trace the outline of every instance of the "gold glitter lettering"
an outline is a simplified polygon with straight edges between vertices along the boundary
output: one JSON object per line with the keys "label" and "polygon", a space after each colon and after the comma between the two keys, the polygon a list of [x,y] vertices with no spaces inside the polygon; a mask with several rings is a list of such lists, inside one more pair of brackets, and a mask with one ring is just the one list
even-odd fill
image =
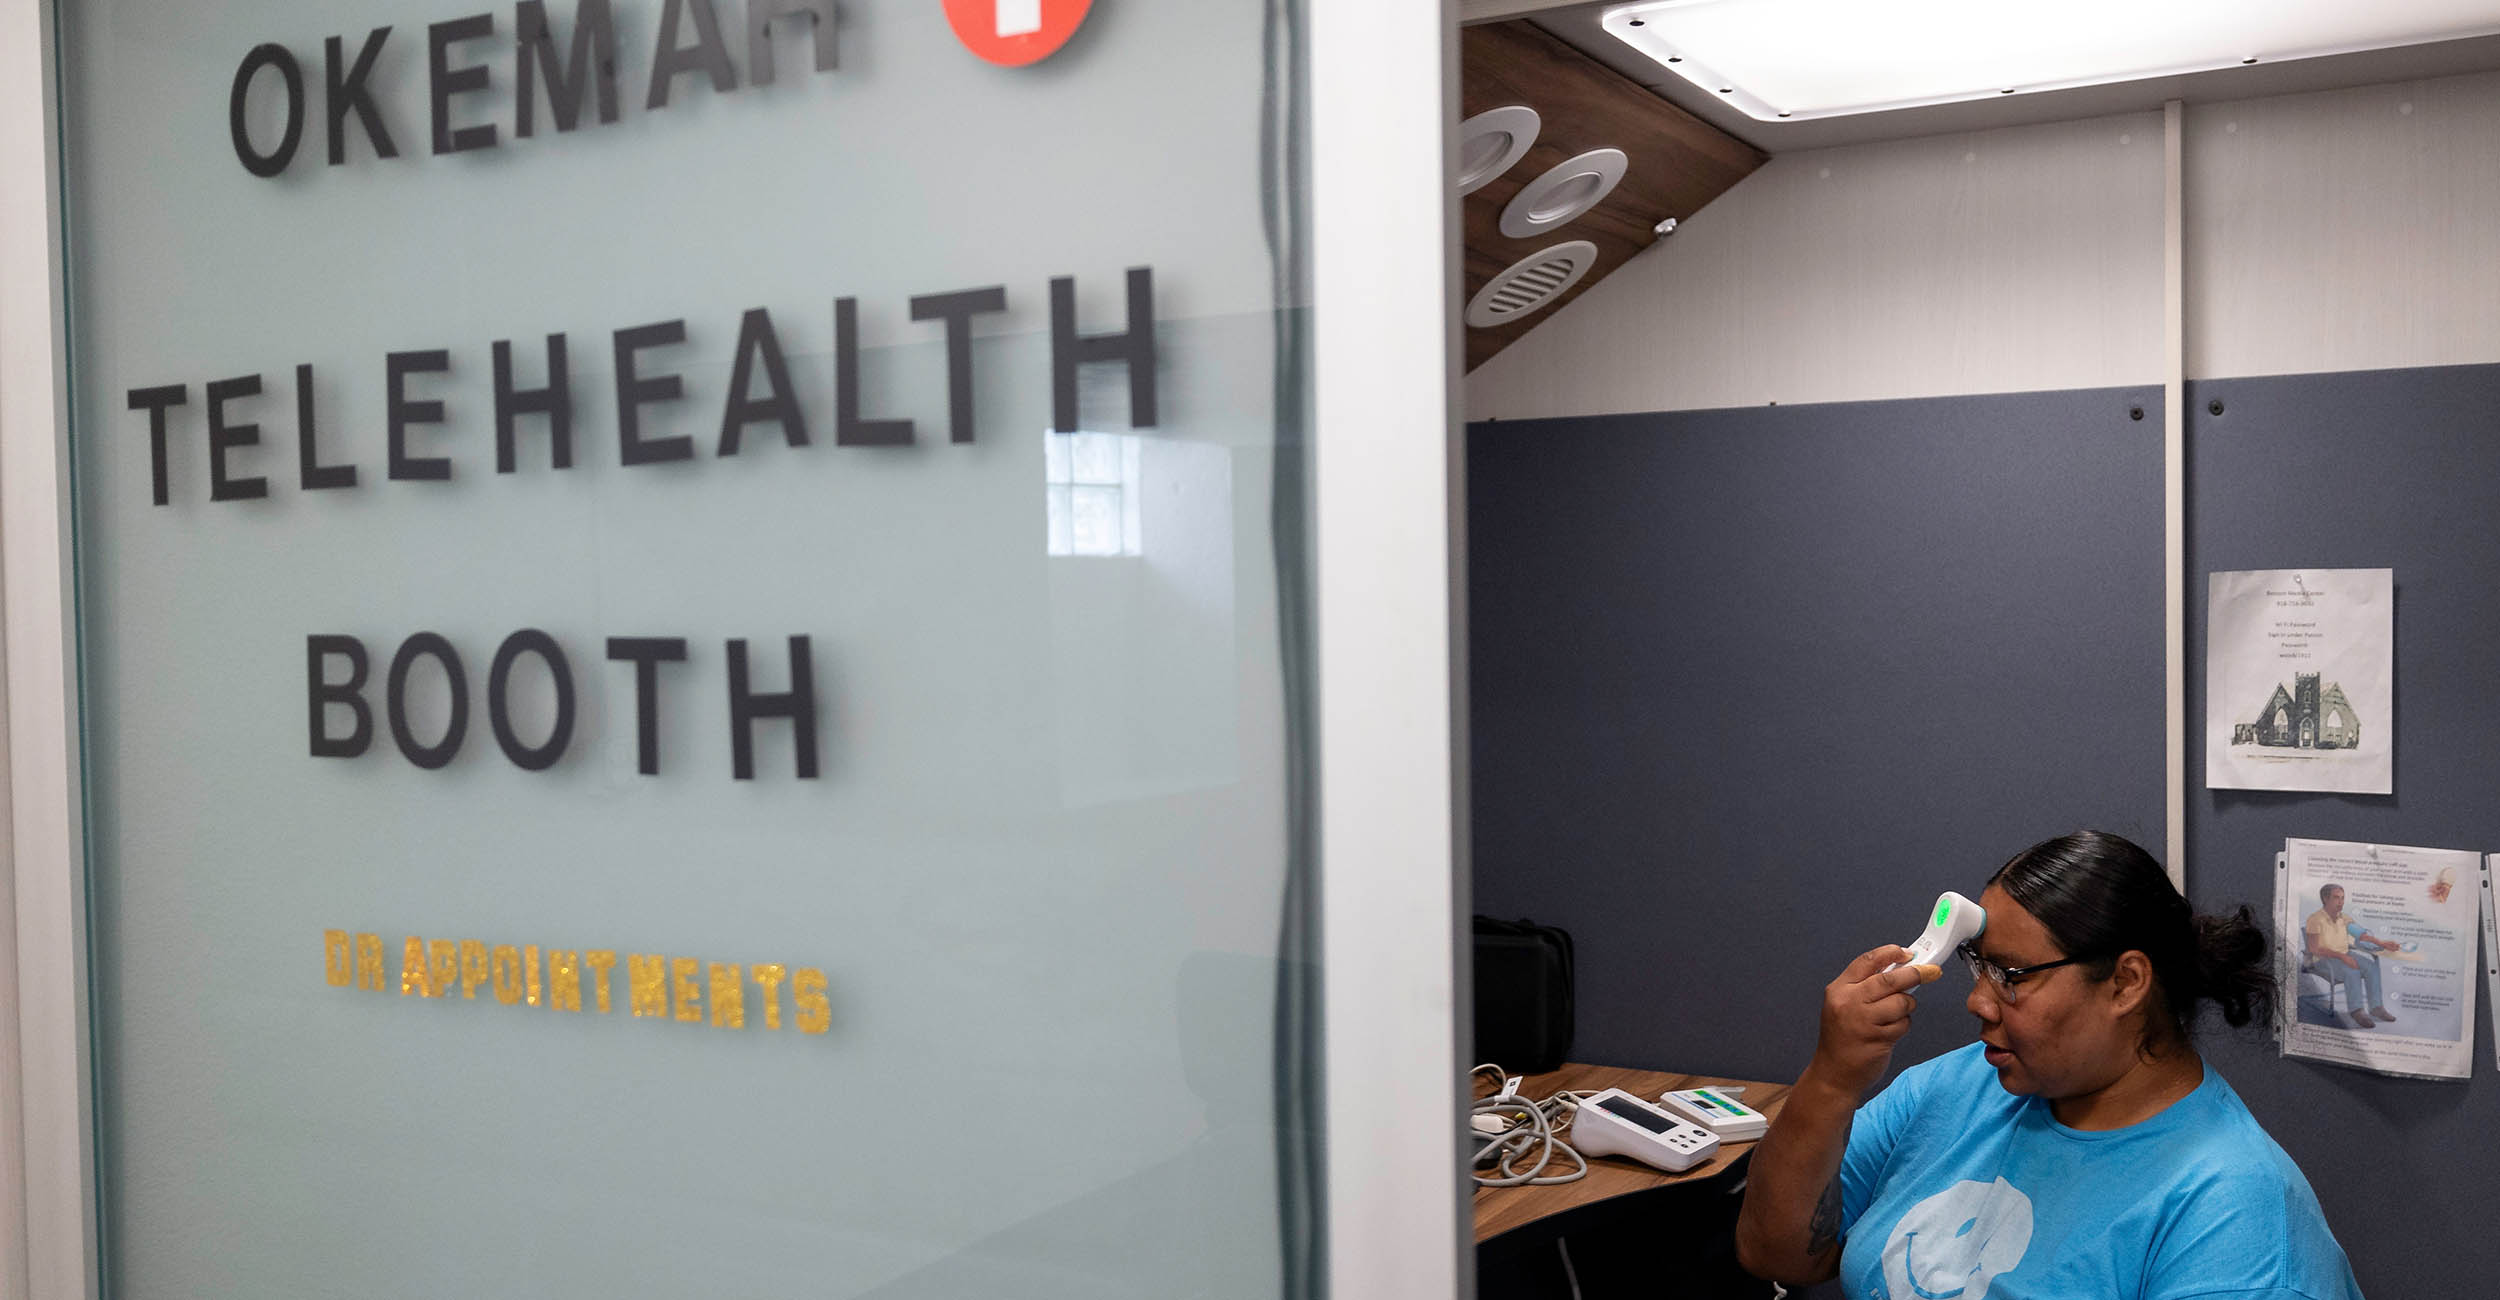
{"label": "gold glitter lettering", "polygon": [[594,972],[596,993],[595,1003],[598,1013],[607,1014],[611,1012],[610,973],[615,963],[617,954],[612,950],[593,950],[583,954],[583,963]]}
{"label": "gold glitter lettering", "polygon": [[828,1032],[830,1025],[830,1007],[827,992],[827,977],[820,968],[801,967],[795,973],[792,982],[797,1028],[801,1033],[821,1035]]}
{"label": "gold glitter lettering", "polygon": [[[789,1027],[808,1035],[829,1035],[834,1017],[827,970],[774,963],[745,965],[657,953],[626,953],[624,980],[631,1016],[734,1029],[749,1028],[750,997],[760,1001],[761,1028],[784,1029],[783,994],[786,988],[792,1012]],[[541,1006],[577,1013],[585,1011],[585,970],[595,985],[595,1008],[602,1015],[614,1013],[617,949],[578,950],[424,937],[412,934],[403,939],[399,976],[400,996],[476,1000],[479,987],[490,987],[499,1004]],[[330,987],[385,990],[387,977],[383,935],[326,928],[322,932],[325,983]]]}
{"label": "gold glitter lettering", "polygon": [[776,1030],[782,1027],[778,998],[778,988],[785,975],[785,968],[776,962],[752,966],[751,974],[761,990],[764,1024],[767,1029]]}
{"label": "gold glitter lettering", "polygon": [[548,965],[551,982],[550,994],[552,1007],[557,1010],[578,1012],[582,1009],[581,1000],[579,953],[569,950],[551,950],[548,955]]}
{"label": "gold glitter lettering", "polygon": [[356,984],[361,988],[377,991],[385,989],[384,963],[382,942],[378,933],[359,933],[356,937]]}
{"label": "gold glitter lettering", "polygon": [[459,979],[459,943],[445,938],[429,941],[431,990],[429,997],[448,997]]}
{"label": "gold glitter lettering", "polygon": [[681,957],[673,960],[675,1004],[675,1017],[678,1021],[699,1024],[703,1021],[702,990],[699,980],[702,964],[698,959]]}
{"label": "gold glitter lettering", "polygon": [[334,987],[347,987],[353,982],[350,935],[344,930],[328,929],[324,931],[325,972],[328,985]]}
{"label": "gold glitter lettering", "polygon": [[434,997],[427,961],[425,943],[420,937],[411,935],[404,943],[401,977],[401,996]]}
{"label": "gold glitter lettering", "polygon": [[517,1005],[523,995],[519,953],[514,945],[497,945],[492,951],[492,978],[495,997],[503,1005]]}
{"label": "gold glitter lettering", "polygon": [[710,971],[711,1022],[713,1026],[742,1029],[745,1024],[741,967],[735,963],[711,963]]}
{"label": "gold glitter lettering", "polygon": [[462,972],[462,995],[464,999],[474,999],[476,989],[489,980],[489,955],[486,946],[478,940],[464,940],[459,943],[460,960]]}
{"label": "gold glitter lettering", "polygon": [[632,1013],[635,1017],[665,1017],[668,1012],[666,997],[666,959],[659,955],[632,954],[627,957]]}

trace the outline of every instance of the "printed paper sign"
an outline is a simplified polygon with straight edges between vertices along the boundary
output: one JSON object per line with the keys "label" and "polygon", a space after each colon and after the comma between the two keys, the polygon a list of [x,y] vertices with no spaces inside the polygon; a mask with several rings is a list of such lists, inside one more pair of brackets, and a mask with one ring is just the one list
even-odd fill
{"label": "printed paper sign", "polygon": [[2392,794],[2393,710],[2392,569],[2312,569],[2224,572],[2209,574],[2206,775],[2208,788]]}

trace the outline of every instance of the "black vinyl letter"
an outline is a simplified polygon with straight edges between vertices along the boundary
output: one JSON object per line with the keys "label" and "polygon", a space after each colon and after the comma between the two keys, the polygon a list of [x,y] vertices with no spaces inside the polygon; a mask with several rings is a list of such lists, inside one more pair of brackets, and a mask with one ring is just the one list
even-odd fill
{"label": "black vinyl letter", "polygon": [[[710,0],[665,0],[658,28],[653,70],[645,108],[655,110],[667,107],[673,79],[684,72],[706,71],[716,92],[734,91],[737,87],[737,75],[721,35],[717,16]],[[688,48],[677,45],[681,12],[690,10],[695,18],[696,46]]]}
{"label": "black vinyl letter", "polygon": [[[230,137],[239,161],[255,176],[271,179],[286,170],[301,140],[304,114],[304,89],[301,69],[288,49],[275,43],[263,43],[249,52],[238,68],[230,96]],[[250,86],[256,73],[265,65],[278,68],[287,94],[286,125],[279,146],[270,154],[257,153],[249,137],[246,118]]]}
{"label": "black vinyl letter", "polygon": [[377,57],[392,29],[387,25],[370,31],[352,66],[342,72],[343,40],[333,35],[325,43],[326,68],[327,156],[330,166],[345,163],[345,126],[348,113],[354,111],[377,158],[395,158],[398,152],[367,83]]}
{"label": "black vinyl letter", "polygon": [[1078,432],[1077,368],[1082,364],[1115,361],[1125,363],[1130,381],[1130,427],[1153,427],[1157,425],[1156,348],[1151,268],[1139,267],[1127,271],[1127,326],[1122,333],[1086,336],[1077,333],[1074,282],[1071,276],[1051,280],[1051,316],[1054,430],[1063,433]]}
{"label": "black vinyl letter", "polygon": [[[767,309],[755,307],[743,315],[721,428],[718,456],[727,457],[737,455],[746,425],[768,421],[780,423],[789,446],[804,447],[810,444],[804,416],[792,390],[786,361]],[[769,392],[762,398],[749,397],[754,365],[761,360]]]}
{"label": "black vinyl letter", "polygon": [[609,0],[580,0],[566,60],[559,64],[542,0],[522,0],[516,8],[516,93],[518,98],[515,133],[519,138],[531,138],[535,129],[536,80],[543,70],[555,130],[567,133],[576,127],[585,92],[595,91],[600,124],[617,122],[619,110],[615,71],[615,38]]}
{"label": "black vinyl letter", "polygon": [[868,420],[860,418],[859,369],[856,299],[839,297],[835,304],[836,346],[835,368],[836,390],[836,444],[843,446],[902,446],[914,443],[913,423],[909,418]]}
{"label": "black vinyl letter", "polygon": [[306,490],[353,488],[357,481],[357,469],[352,465],[321,466],[318,457],[313,365],[303,364],[296,368],[300,486]]}
{"label": "black vinyl letter", "polygon": [[128,390],[127,399],[128,410],[146,410],[149,414],[151,474],[154,506],[169,505],[168,414],[170,408],[187,404],[187,385],[176,384]]}
{"label": "black vinyl letter", "polygon": [[796,772],[800,780],[818,777],[815,695],[808,636],[788,637],[791,666],[791,690],[766,696],[751,691],[746,641],[737,638],[727,642],[730,716],[734,778],[740,780],[755,779],[753,724],[760,718],[787,718],[793,722]]}
{"label": "black vinyl letter", "polygon": [[433,151],[436,155],[497,147],[497,130],[489,123],[454,129],[450,125],[452,96],[486,89],[490,83],[489,69],[482,64],[453,69],[449,64],[451,45],[493,34],[494,24],[491,13],[435,23],[429,26],[429,71]]}
{"label": "black vinyl letter", "polygon": [[616,401],[622,465],[631,466],[689,459],[693,456],[692,438],[684,435],[652,438],[643,437],[640,408],[647,403],[679,400],[683,394],[682,378],[675,374],[644,378],[636,372],[636,354],[643,349],[682,343],[687,336],[682,319],[616,331],[614,338]]}
{"label": "black vinyl letter", "polygon": [[838,14],[835,0],[748,0],[747,19],[750,83],[759,87],[771,84],[775,76],[770,27],[778,19],[807,16],[812,35],[814,70],[821,73],[836,68]]}
{"label": "black vinyl letter", "polygon": [[572,466],[571,439],[572,402],[570,398],[567,341],[563,333],[546,336],[547,387],[524,391],[514,387],[510,340],[497,340],[492,347],[494,378],[497,473],[514,473],[517,465],[516,432],[517,417],[524,414],[541,413],[547,415],[552,466],[559,471]]}
{"label": "black vinyl letter", "polygon": [[[386,686],[387,721],[399,750],[416,766],[431,770],[447,766],[457,754],[464,739],[468,713],[465,677],[458,655],[446,639],[432,632],[420,632],[407,639],[396,653],[388,671]],[[433,746],[419,746],[411,730],[405,708],[407,679],[418,657],[436,657],[446,675],[449,694],[449,715],[443,737]]]}
{"label": "black vinyl letter", "polygon": [[[499,746],[515,765],[529,771],[542,771],[554,765],[565,754],[574,726],[574,692],[568,664],[558,644],[542,630],[524,629],[511,634],[499,648],[491,666],[488,696],[490,724]],[[536,653],[549,668],[555,695],[555,717],[548,739],[536,748],[524,745],[512,728],[507,705],[509,677],[521,654]]]}
{"label": "black vinyl letter", "polygon": [[635,665],[638,756],[638,771],[644,775],[657,775],[660,771],[658,736],[657,687],[658,667],[663,662],[683,662],[687,657],[687,642],[681,638],[609,638],[605,654],[610,661],[629,661]]}
{"label": "black vinyl letter", "polygon": [[911,316],[914,321],[937,319],[945,322],[950,440],[956,443],[974,443],[976,435],[971,337],[971,319],[974,315],[1006,311],[1008,298],[1002,285],[987,288],[917,297],[910,301]]}
{"label": "black vinyl letter", "polygon": [[232,400],[257,396],[262,391],[259,374],[209,382],[205,389],[208,423],[208,442],[212,501],[264,498],[269,493],[265,477],[233,478],[228,473],[228,454],[236,448],[258,445],[260,427],[255,423],[228,424],[225,404]]}
{"label": "black vinyl letter", "polygon": [[[356,758],[367,750],[373,735],[373,717],[369,706],[361,694],[369,674],[369,659],[361,642],[356,637],[340,635],[313,635],[307,637],[307,669],[311,757]],[[347,738],[331,738],[326,729],[326,708],[333,703],[349,707],[355,723]],[[333,656],[346,658],[351,672],[345,682],[333,684],[325,680],[325,660]]]}
{"label": "black vinyl letter", "polygon": [[386,358],[388,477],[393,480],[448,480],[453,476],[449,459],[437,457],[412,457],[407,454],[407,431],[411,425],[442,423],[445,409],[440,401],[408,401],[405,382],[410,374],[447,372],[450,367],[448,352],[443,350],[388,353]]}

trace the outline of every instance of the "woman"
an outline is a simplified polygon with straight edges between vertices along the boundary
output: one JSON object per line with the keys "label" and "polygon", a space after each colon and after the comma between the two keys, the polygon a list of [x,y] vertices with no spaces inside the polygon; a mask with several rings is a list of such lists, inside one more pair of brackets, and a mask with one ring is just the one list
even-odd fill
{"label": "woman", "polygon": [[2045,841],[2008,861],[1979,897],[1988,925],[1962,952],[1975,977],[1966,1005],[1979,1021],[1979,1042],[1908,1070],[1863,1109],[1857,1101],[1882,1075],[1916,1004],[1909,990],[1938,976],[1936,966],[1897,967],[1909,954],[1893,944],[1862,954],[1826,989],[1817,1052],[1754,1155],[1738,1227],[1738,1255],[1752,1273],[1790,1283],[1839,1279],[1851,1300],[2024,1300],[2035,1297],[2263,1297],[2269,1300],[2359,1300],[2359,1288],[2305,1178],[2191,1046],[2189,1034],[2201,1001],[2215,1001],[2231,1026],[2245,1025],[2271,1005],[2270,946],[2243,907],[2234,918],[2197,917],[2148,853],[2116,835],[2088,832]]}

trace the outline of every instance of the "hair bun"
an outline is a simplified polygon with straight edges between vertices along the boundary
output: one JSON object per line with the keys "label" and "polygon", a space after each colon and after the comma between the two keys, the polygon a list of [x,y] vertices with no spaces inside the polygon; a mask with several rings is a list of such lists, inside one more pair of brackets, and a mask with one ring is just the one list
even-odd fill
{"label": "hair bun", "polygon": [[2229,916],[2201,915],[2195,918],[2199,994],[2216,1002],[2228,1025],[2241,1028],[2271,1011],[2276,989],[2269,962],[2271,944],[2245,904]]}

